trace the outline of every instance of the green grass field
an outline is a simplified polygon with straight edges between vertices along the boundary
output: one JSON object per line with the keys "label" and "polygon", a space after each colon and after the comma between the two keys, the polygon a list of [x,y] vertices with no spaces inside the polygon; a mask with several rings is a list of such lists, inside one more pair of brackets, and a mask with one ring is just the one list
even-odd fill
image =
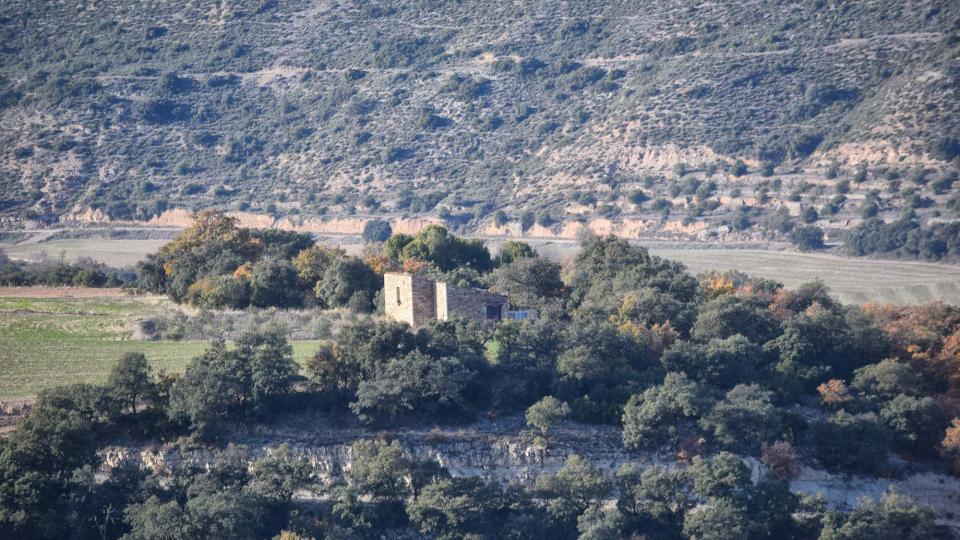
{"label": "green grass field", "polygon": [[[42,388],[77,382],[103,383],[111,367],[123,353],[133,351],[145,353],[155,370],[181,371],[189,359],[199,354],[208,345],[204,342],[142,341],[130,339],[124,324],[162,308],[164,302],[156,298],[91,298],[77,299],[55,298],[0,298],[0,400],[35,396]],[[296,359],[302,361],[316,351],[319,341],[294,341],[293,346]]]}

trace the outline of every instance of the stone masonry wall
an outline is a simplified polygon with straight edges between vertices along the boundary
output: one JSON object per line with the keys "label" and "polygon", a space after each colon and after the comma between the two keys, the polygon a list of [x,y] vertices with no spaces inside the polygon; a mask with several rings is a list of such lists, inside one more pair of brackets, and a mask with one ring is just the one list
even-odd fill
{"label": "stone masonry wall", "polygon": [[413,319],[412,326],[416,327],[421,325],[430,320],[436,319],[435,289],[433,281],[425,278],[415,276],[411,276],[412,302]]}
{"label": "stone masonry wall", "polygon": [[437,302],[437,317],[442,320],[448,320],[458,318],[464,318],[482,322],[488,320],[486,309],[488,305],[501,306],[501,316],[505,315],[507,300],[503,296],[480,290],[458,287],[444,283],[438,281],[436,294]]}
{"label": "stone masonry wall", "polygon": [[412,325],[413,319],[412,276],[392,273],[386,273],[384,276],[384,306],[387,317],[394,320],[406,322]]}
{"label": "stone masonry wall", "polygon": [[448,284],[441,282],[435,282],[435,307],[437,319],[446,321],[450,319],[448,308]]}
{"label": "stone masonry wall", "polygon": [[427,279],[406,274],[394,273],[385,273],[384,278],[384,301],[385,313],[390,319],[405,322],[415,327],[436,317],[433,282]]}
{"label": "stone masonry wall", "polygon": [[486,306],[491,305],[501,306],[501,316],[504,316],[507,302],[505,297],[481,290],[457,287],[443,282],[435,282],[426,278],[400,273],[385,273],[384,278],[384,300],[385,314],[391,319],[408,323],[414,327],[420,326],[430,319],[449,320],[457,318],[464,318],[482,322],[487,320]]}

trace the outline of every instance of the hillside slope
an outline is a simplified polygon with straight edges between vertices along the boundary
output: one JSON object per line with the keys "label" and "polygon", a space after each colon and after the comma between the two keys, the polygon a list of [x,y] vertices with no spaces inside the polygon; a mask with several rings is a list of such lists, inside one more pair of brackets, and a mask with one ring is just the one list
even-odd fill
{"label": "hillside slope", "polygon": [[216,207],[296,219],[354,215],[432,215],[467,230],[498,233],[508,224],[546,236],[574,220],[611,219],[624,234],[721,232],[746,234],[777,206],[798,215],[811,206],[831,226],[845,228],[858,221],[863,200],[873,188],[882,218],[912,206],[932,218],[953,216],[951,190],[960,148],[960,58],[960,4],[950,1],[805,2],[730,0],[701,4],[688,1],[450,2],[276,1],[52,3],[12,0],[0,4],[0,210],[6,221],[146,220],[172,208]]}

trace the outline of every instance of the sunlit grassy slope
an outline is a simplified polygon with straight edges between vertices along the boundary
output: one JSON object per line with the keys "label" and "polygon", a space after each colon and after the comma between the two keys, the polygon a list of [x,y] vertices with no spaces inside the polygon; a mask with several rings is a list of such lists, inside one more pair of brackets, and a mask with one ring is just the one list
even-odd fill
{"label": "sunlit grassy slope", "polygon": [[[153,299],[97,298],[70,299],[62,298],[0,298],[0,399],[31,397],[44,388],[76,382],[103,383],[112,365],[127,351],[144,352],[155,370],[182,371],[189,359],[199,354],[207,346],[205,342],[143,341],[130,339],[124,324],[131,320],[158,310],[160,305]],[[316,350],[318,341],[295,341],[293,345],[296,359],[302,361]]]}

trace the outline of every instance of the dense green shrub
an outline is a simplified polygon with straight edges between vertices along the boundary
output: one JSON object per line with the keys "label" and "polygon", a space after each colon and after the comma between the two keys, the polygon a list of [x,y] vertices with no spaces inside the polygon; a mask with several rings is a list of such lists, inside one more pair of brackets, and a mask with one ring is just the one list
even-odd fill
{"label": "dense green shrub", "polygon": [[642,395],[633,395],[625,406],[622,421],[624,427],[623,434],[624,447],[635,449],[657,445],[667,440],[676,440],[678,433],[676,424],[680,419],[694,417],[704,412],[708,406],[709,398],[702,387],[687,378],[685,373],[667,373],[662,385],[647,389]]}
{"label": "dense green shrub", "polygon": [[362,237],[365,242],[384,242],[392,235],[392,229],[388,221],[382,220],[370,220],[364,224],[364,227]]}
{"label": "dense green shrub", "polygon": [[802,251],[812,251],[824,248],[824,232],[820,227],[814,226],[804,226],[795,228],[791,231],[790,236],[792,242]]}
{"label": "dense green shrub", "polygon": [[939,223],[923,228],[919,222],[907,216],[891,223],[886,223],[878,218],[869,218],[848,232],[846,236],[847,251],[851,254],[859,256],[870,255],[879,255],[936,260],[960,256],[960,223]]}
{"label": "dense green shrub", "polygon": [[316,282],[315,291],[316,298],[328,307],[346,306],[356,292],[364,295],[368,300],[372,300],[373,296],[382,286],[382,280],[360,259],[355,257],[337,259],[325,271],[322,278]]}
{"label": "dense green shrub", "polygon": [[724,399],[716,403],[709,412],[705,414],[701,423],[707,431],[712,432],[714,436],[725,448],[752,451],[764,444],[772,442],[779,436],[782,428],[782,413],[772,403],[772,392],[763,389],[757,384],[741,385],[736,386],[727,393]]}
{"label": "dense green shrub", "polygon": [[272,306],[284,308],[289,307],[298,307],[302,305],[304,295],[300,287],[300,281],[295,269],[289,260],[277,257],[268,256],[261,259],[252,266],[250,277],[250,304],[259,307],[267,307]]}
{"label": "dense green shrub", "polygon": [[809,435],[809,441],[818,460],[827,468],[834,471],[868,473],[875,472],[886,464],[891,440],[890,433],[874,413],[854,415],[841,411],[825,421],[812,424]]}
{"label": "dense green shrub", "polygon": [[394,420],[410,415],[425,419],[450,419],[464,416],[471,408],[475,399],[476,390],[470,389],[476,382],[476,374],[454,357],[435,358],[419,352],[413,352],[408,355],[388,361],[374,377],[359,384],[357,391],[357,399],[350,408],[362,418],[369,420]]}
{"label": "dense green shrub", "polygon": [[222,342],[214,343],[202,355],[191,360],[182,377],[176,380],[169,391],[170,401],[168,413],[173,420],[186,421],[197,434],[204,436],[216,435],[224,422],[233,415],[260,412],[268,408],[291,391],[294,378],[298,370],[292,358],[292,349],[281,329],[268,327],[257,332],[246,332],[238,338],[235,350],[229,350]]}
{"label": "dense green shrub", "polygon": [[443,272],[459,267],[469,267],[481,272],[489,270],[492,266],[492,260],[489,252],[480,240],[468,240],[450,234],[443,226],[432,225],[425,228],[412,237],[400,234],[393,235],[386,243],[385,252],[388,257],[402,262],[411,259],[433,263]]}
{"label": "dense green shrub", "polygon": [[862,538],[915,538],[948,539],[951,535],[945,528],[936,524],[934,515],[929,509],[918,506],[905,497],[894,494],[885,494],[879,501],[869,500],[862,501],[860,507],[848,514],[830,512],[825,517],[821,537],[825,540],[852,540]]}

